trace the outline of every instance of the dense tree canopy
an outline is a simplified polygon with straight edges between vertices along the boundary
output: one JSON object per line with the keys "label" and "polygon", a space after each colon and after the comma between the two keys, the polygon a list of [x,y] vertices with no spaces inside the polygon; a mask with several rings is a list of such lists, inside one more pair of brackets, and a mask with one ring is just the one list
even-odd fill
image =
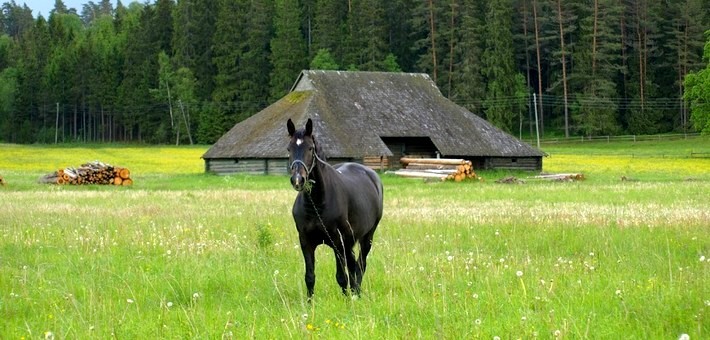
{"label": "dense tree canopy", "polygon": [[704,31],[710,29],[710,0],[423,0],[264,0],[160,0],[141,2],[88,1],[82,8],[68,8],[62,0],[57,0],[48,17],[32,17],[32,9],[13,0],[0,5],[0,142],[24,143],[81,142],[211,143],[235,123],[249,117],[284,95],[295,81],[300,70],[307,67],[349,70],[427,72],[440,88],[443,95],[514,134],[531,132],[536,108],[543,135],[600,135],[626,133],[640,134],[707,130],[707,90],[704,83],[707,60],[703,60]]}

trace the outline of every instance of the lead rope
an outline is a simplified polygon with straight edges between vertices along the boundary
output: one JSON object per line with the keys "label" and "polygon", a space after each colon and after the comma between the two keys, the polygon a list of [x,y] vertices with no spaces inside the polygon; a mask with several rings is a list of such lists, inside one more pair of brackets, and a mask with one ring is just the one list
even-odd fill
{"label": "lead rope", "polygon": [[[310,184],[306,188],[306,195],[311,203],[322,227],[331,244],[336,245],[329,233],[314,201],[313,200],[310,192],[312,184],[316,181],[309,178],[306,182]],[[350,277],[349,269],[347,267],[347,261],[345,244],[343,238],[342,234],[336,227],[336,231],[338,232],[343,251],[342,258],[343,260],[344,270],[348,284],[352,288]],[[324,164],[326,164],[317,154],[314,149],[313,154],[317,160]],[[308,171],[306,176],[310,176],[310,171]],[[314,162],[311,169],[311,172],[315,165]],[[304,166],[305,168],[305,163],[301,162]],[[296,163],[296,160],[291,164]],[[351,224],[347,221],[349,226]],[[350,227],[351,231],[352,233],[352,227]]]}

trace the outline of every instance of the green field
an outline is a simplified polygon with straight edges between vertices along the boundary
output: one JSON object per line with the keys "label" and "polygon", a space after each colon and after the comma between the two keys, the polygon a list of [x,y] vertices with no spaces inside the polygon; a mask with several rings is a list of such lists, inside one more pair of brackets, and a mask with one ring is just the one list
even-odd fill
{"label": "green field", "polygon": [[[689,158],[689,152],[710,152],[710,139],[702,137],[668,142],[576,144],[545,147],[544,172],[582,172],[588,180],[577,182],[552,182],[529,179],[530,173],[479,172],[484,181],[457,183],[431,183],[382,175],[385,187],[385,215],[376,234],[360,299],[343,298],[336,282],[333,252],[322,246],[317,252],[315,302],[306,303],[302,259],[290,210],[295,194],[284,176],[216,176],[202,174],[205,147],[75,146],[23,146],[0,144],[0,174],[8,183],[0,189],[0,339],[64,338],[346,338],[605,338],[674,339],[685,333],[696,340],[710,337],[710,172],[710,158]],[[135,183],[132,187],[42,185],[35,182],[40,175],[95,159],[131,169]],[[522,185],[496,184],[495,180],[511,174],[527,181]],[[634,181],[620,181],[622,175]]]}

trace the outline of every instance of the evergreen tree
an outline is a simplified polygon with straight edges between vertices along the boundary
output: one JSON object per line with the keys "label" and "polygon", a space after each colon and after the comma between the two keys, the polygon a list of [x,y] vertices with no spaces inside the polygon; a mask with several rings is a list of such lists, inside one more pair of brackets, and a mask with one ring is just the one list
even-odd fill
{"label": "evergreen tree", "polygon": [[214,79],[217,71],[213,59],[214,46],[221,47],[213,44],[218,14],[218,6],[222,1],[208,0],[179,0],[174,13],[173,53],[175,66],[189,68],[194,74],[196,81],[196,95],[199,101],[207,101],[211,100],[214,87]]}
{"label": "evergreen tree", "polygon": [[441,24],[442,18],[442,10],[443,6],[438,6],[436,2],[432,0],[418,2],[413,11],[413,15],[411,21],[411,25],[413,29],[413,34],[416,38],[412,48],[415,52],[417,56],[417,60],[415,66],[418,71],[430,74],[435,83],[439,84],[439,76],[438,72],[440,65],[440,60],[442,52],[442,48],[440,44],[440,34],[438,29]]}
{"label": "evergreen tree", "polygon": [[6,34],[15,39],[18,39],[22,37],[25,31],[31,29],[34,24],[34,19],[32,15],[32,10],[26,6],[18,6],[14,1],[3,3],[2,7],[3,19],[3,29]]}
{"label": "evergreen tree", "polygon": [[19,129],[18,142],[48,142],[53,141],[54,124],[50,124],[50,116],[54,111],[54,107],[48,97],[44,95],[47,85],[44,81],[45,69],[49,57],[51,41],[47,20],[40,16],[32,28],[24,32],[19,44],[20,51],[22,60],[18,64],[18,88],[15,108],[18,110],[18,123],[15,127]]}
{"label": "evergreen tree", "polygon": [[301,26],[301,9],[297,0],[275,0],[274,31],[274,36],[271,40],[270,44],[271,50],[271,60],[272,70],[270,78],[270,101],[277,100],[285,95],[293,84],[300,71],[307,67],[306,43],[300,28]]}
{"label": "evergreen tree", "polygon": [[231,116],[232,123],[237,122],[249,117],[268,104],[270,67],[269,62],[269,44],[272,38],[271,27],[273,18],[269,15],[273,4],[269,1],[252,2],[248,1],[221,1],[214,42],[214,62],[217,67],[218,72],[215,78],[216,84],[213,99],[218,102],[220,108]]}
{"label": "evergreen tree", "polygon": [[316,53],[322,49],[328,49],[337,61],[342,61],[344,56],[343,43],[346,39],[346,24],[350,1],[336,0],[315,0],[315,9],[314,13],[312,34],[310,38],[312,45],[310,49],[310,53]]}
{"label": "evergreen tree", "polygon": [[150,31],[155,13],[153,6],[145,6],[141,12],[138,25],[129,27],[126,37],[125,48],[125,57],[122,81],[119,90],[118,102],[124,110],[123,123],[126,127],[125,132],[127,139],[152,142],[162,142],[167,140],[167,132],[158,130],[161,124],[162,111],[154,105],[154,100],[150,94],[149,89],[157,87],[158,63],[159,44],[150,40]]}
{"label": "evergreen tree", "polygon": [[378,71],[383,69],[383,62],[388,52],[386,37],[385,13],[381,2],[377,0],[359,0],[351,2],[351,7],[347,15],[348,34],[345,43],[343,64],[348,65],[355,65],[359,70],[368,71]]}
{"label": "evergreen tree", "polygon": [[703,31],[708,27],[703,22],[708,12],[703,0],[676,0],[661,3],[661,9],[666,15],[662,16],[660,21],[659,54],[655,82],[666,86],[659,86],[656,97],[667,98],[665,108],[662,112],[661,123],[661,129],[665,131],[675,130],[686,131],[689,126],[688,117],[688,110],[681,99],[684,91],[683,80],[688,72],[702,68]]}
{"label": "evergreen tree", "polygon": [[66,14],[70,11],[68,9],[62,0],[55,0],[55,4],[53,9],[50,12],[50,17],[54,14]]}
{"label": "evergreen tree", "polygon": [[456,63],[452,72],[452,88],[449,94],[449,98],[477,114],[482,114],[483,110],[482,104],[485,94],[485,84],[483,79],[481,62],[483,50],[485,28],[483,24],[482,10],[477,1],[465,0],[460,5],[461,22],[456,37],[457,43],[454,50]]}
{"label": "evergreen tree", "polygon": [[512,2],[508,0],[493,0],[488,3],[485,44],[486,48],[483,54],[482,62],[487,84],[484,105],[486,117],[491,123],[508,132],[512,131],[513,123],[516,116],[515,103],[515,81],[516,73],[514,65],[514,60],[512,28]]}
{"label": "evergreen tree", "polygon": [[[64,133],[66,125],[73,123],[68,114],[72,109],[75,103],[72,89],[75,83],[76,77],[75,70],[77,63],[76,45],[78,40],[82,39],[84,33],[81,20],[76,14],[66,12],[54,11],[49,18],[49,24],[51,40],[51,51],[46,69],[45,78],[48,85],[48,95],[51,101],[59,104],[61,133],[58,133],[58,140],[62,141],[75,138],[75,133],[67,137]],[[110,90],[115,91],[115,87]]]}
{"label": "evergreen tree", "polygon": [[417,34],[412,27],[412,23],[413,11],[418,0],[393,0],[384,2],[385,20],[387,27],[386,36],[390,51],[396,58],[401,70],[408,72],[415,70],[414,66],[417,60],[416,50],[412,48],[417,38]]}
{"label": "evergreen tree", "polygon": [[626,15],[628,19],[628,27],[626,40],[630,53],[628,60],[628,77],[627,81],[628,89],[627,110],[625,118],[629,132],[635,134],[650,134],[658,132],[661,114],[659,104],[651,99],[656,96],[657,88],[654,77],[656,67],[660,65],[656,63],[659,54],[658,43],[659,36],[658,29],[659,17],[653,14],[660,13],[659,3],[648,0],[630,0],[626,8]]}
{"label": "evergreen tree", "polygon": [[[246,36],[249,8],[249,1],[220,0],[215,34],[213,41],[213,62],[216,67],[215,84],[212,99],[219,110],[227,116],[231,125],[246,117],[242,116],[239,120],[241,110],[239,103],[242,97],[239,88],[241,79],[238,77],[241,61],[247,49],[244,37]],[[219,129],[225,132],[228,126],[224,126]]]}
{"label": "evergreen tree", "polygon": [[18,89],[17,85],[18,71],[16,68],[10,66],[13,62],[11,59],[11,52],[17,48],[14,41],[7,34],[0,34],[0,141],[7,142],[16,142],[16,137],[14,127],[18,120],[15,116],[17,112],[15,105],[15,101]]}
{"label": "evergreen tree", "polygon": [[621,73],[621,32],[618,31],[621,12],[621,8],[616,0],[595,0],[584,7],[578,7],[580,22],[580,41],[576,44],[574,53],[575,67],[570,77],[571,88],[576,94],[575,103],[572,116],[576,131],[588,136],[619,133],[620,128],[617,118],[617,86],[616,81]]}

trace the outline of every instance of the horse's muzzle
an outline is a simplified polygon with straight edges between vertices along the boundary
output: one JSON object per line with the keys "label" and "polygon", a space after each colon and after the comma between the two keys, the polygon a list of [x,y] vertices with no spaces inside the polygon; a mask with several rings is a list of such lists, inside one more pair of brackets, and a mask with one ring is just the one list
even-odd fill
{"label": "horse's muzzle", "polygon": [[301,175],[297,173],[292,175],[290,179],[292,185],[295,190],[300,192],[304,189],[305,179],[302,175]]}

